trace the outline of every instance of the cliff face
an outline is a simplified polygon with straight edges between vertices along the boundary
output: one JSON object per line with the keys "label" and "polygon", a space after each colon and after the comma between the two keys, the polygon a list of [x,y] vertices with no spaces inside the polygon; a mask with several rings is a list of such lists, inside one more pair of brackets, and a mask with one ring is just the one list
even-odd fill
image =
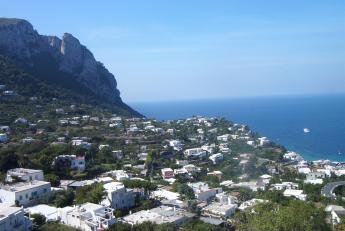
{"label": "cliff face", "polygon": [[[0,53],[5,55],[15,60],[24,67],[31,70],[43,80],[50,80],[56,83],[61,82],[74,82],[100,99],[110,103],[119,105],[132,110],[122,102],[115,78],[100,62],[96,61],[92,53],[84,46],[80,43],[78,39],[66,32],[61,39],[55,36],[46,36],[38,34],[31,24],[25,20],[17,19],[0,18]],[[74,88],[79,86],[72,86]]]}

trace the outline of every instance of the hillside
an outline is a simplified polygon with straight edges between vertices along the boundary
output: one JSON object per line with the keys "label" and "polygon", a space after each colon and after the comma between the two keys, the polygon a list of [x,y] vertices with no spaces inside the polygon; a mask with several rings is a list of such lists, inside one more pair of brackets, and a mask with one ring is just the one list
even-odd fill
{"label": "hillside", "polygon": [[[38,34],[31,24],[25,20],[17,19],[0,18],[0,50],[2,66],[0,80],[2,84],[7,84],[15,90],[21,89],[23,93],[34,95],[35,94],[48,94],[60,92],[66,93],[79,99],[85,99],[112,106],[114,110],[128,115],[137,116],[142,116],[128,106],[122,101],[115,77],[105,68],[103,64],[94,59],[93,54],[74,37],[70,33],[65,33],[61,39],[55,36],[47,36]],[[39,85],[41,90],[50,88],[49,91],[40,92],[36,90]],[[20,69],[19,75],[15,69]],[[11,80],[5,79],[11,76]],[[10,67],[10,71],[5,69]],[[26,88],[25,92],[22,88]]]}

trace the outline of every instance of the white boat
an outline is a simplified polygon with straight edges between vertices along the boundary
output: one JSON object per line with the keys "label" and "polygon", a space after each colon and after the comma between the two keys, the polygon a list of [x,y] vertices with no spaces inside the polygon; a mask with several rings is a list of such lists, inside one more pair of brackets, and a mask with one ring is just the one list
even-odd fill
{"label": "white boat", "polygon": [[309,133],[310,131],[310,129],[306,128],[303,129],[304,133]]}

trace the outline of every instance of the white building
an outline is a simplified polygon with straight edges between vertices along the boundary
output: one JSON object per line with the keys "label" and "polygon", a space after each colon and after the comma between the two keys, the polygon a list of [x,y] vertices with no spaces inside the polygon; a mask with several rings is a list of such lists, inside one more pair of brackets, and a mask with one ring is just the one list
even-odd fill
{"label": "white building", "polygon": [[197,173],[201,171],[201,168],[199,167],[194,166],[196,165],[190,164],[186,164],[188,165],[184,165],[182,168],[186,170],[189,174]]}
{"label": "white building", "polygon": [[207,156],[207,151],[206,151],[201,148],[194,148],[190,149],[186,149],[184,152],[185,157],[190,158],[203,158]]}
{"label": "white building", "polygon": [[293,197],[300,200],[305,201],[307,197],[307,195],[305,194],[303,194],[303,190],[290,189],[286,189],[283,193],[284,196],[289,197]]}
{"label": "white building", "polygon": [[16,169],[11,169],[7,171],[7,173],[5,181],[7,182],[11,182],[15,179],[13,178],[17,178],[23,181],[31,181],[35,180],[42,181],[44,180],[43,171],[41,170],[30,169],[20,168],[14,168]]}
{"label": "white building", "polygon": [[80,171],[84,171],[85,169],[85,158],[84,156],[68,155],[60,155],[56,157],[55,158],[52,164],[53,165],[54,165],[59,161],[69,161],[70,163],[70,167],[71,169],[75,169]]}
{"label": "white building", "polygon": [[182,150],[183,144],[180,140],[173,140],[169,141],[169,145],[171,148],[172,146],[174,150],[178,151]]}
{"label": "white building", "polygon": [[259,142],[259,146],[265,146],[270,144],[270,141],[266,138],[268,137],[260,137],[262,138],[258,138]]}
{"label": "white building", "polygon": [[8,137],[7,134],[1,133],[0,134],[0,143],[3,142],[7,142],[8,141]]}
{"label": "white building", "polygon": [[83,231],[90,231],[103,230],[116,223],[116,220],[113,214],[113,209],[108,208],[101,205],[90,203],[86,203],[81,205],[73,207],[68,207],[62,208],[58,210],[59,217],[61,218],[61,223],[79,229]]}
{"label": "white building", "polygon": [[180,194],[175,192],[172,192],[162,188],[161,188],[159,189],[158,189],[152,192],[151,195],[152,198],[161,199],[174,200],[178,200],[180,198]]}
{"label": "white building", "polygon": [[45,217],[46,218],[46,222],[57,221],[59,220],[58,213],[58,209],[55,207],[43,204],[40,204],[38,205],[26,208],[25,211],[26,212],[30,214],[30,216],[34,214],[39,214]]}
{"label": "white building", "polygon": [[171,135],[174,135],[175,131],[174,129],[170,128],[169,129],[168,128],[166,132]]}
{"label": "white building", "polygon": [[72,140],[72,146],[76,146],[86,149],[90,149],[91,147],[91,143],[78,139],[74,139],[76,140]]}
{"label": "white building", "polygon": [[139,130],[137,126],[135,125],[137,124],[131,124],[128,131],[133,133],[134,132],[138,132]]}
{"label": "white building", "polygon": [[201,148],[205,151],[206,151],[211,154],[212,154],[215,148],[215,144],[210,144],[212,145],[203,145]]}
{"label": "white building", "polygon": [[302,157],[298,154],[294,152],[290,152],[292,151],[289,152],[285,154],[284,154],[283,158],[286,160],[294,161],[298,161],[302,160]]}
{"label": "white building", "polygon": [[223,204],[236,204],[238,203],[238,199],[234,196],[228,195],[227,193],[223,192],[221,193],[216,194],[216,201],[217,201]]}
{"label": "white building", "polygon": [[222,203],[218,202],[214,202],[203,208],[203,213],[205,216],[209,216],[219,218],[227,218],[234,214],[237,208],[237,205],[235,204]]}
{"label": "white building", "polygon": [[194,192],[196,199],[200,201],[208,201],[214,197],[215,197],[216,194],[222,192],[222,189],[220,188],[209,188],[208,184],[203,182],[198,182],[196,183],[188,183],[188,186],[192,188]]}
{"label": "white building", "polygon": [[154,208],[150,210],[143,210],[126,216],[122,218],[122,221],[131,225],[140,224],[144,222],[151,222],[157,224],[169,223],[173,223],[179,225],[193,218],[195,215],[191,213],[185,211],[181,209],[169,207],[167,206],[159,206],[161,207]]}
{"label": "white building", "polygon": [[250,140],[249,139],[246,143],[251,146],[255,146],[255,141]]}
{"label": "white building", "polygon": [[121,181],[130,179],[130,176],[128,175],[126,171],[122,170],[114,170],[108,173],[110,174],[110,175],[114,177],[117,181]]}
{"label": "white building", "polygon": [[297,183],[291,182],[281,182],[283,183],[278,183],[270,185],[273,187],[271,188],[277,190],[292,189],[298,189],[298,187],[299,187]]}
{"label": "white building", "polygon": [[253,198],[253,199],[243,202],[239,207],[239,210],[244,210],[248,208],[250,208],[260,203],[265,203],[269,201],[266,200]]}
{"label": "white building", "polygon": [[212,164],[217,164],[222,161],[223,161],[224,157],[225,156],[221,153],[216,153],[218,154],[214,154],[209,157],[209,159],[214,163]]}
{"label": "white building", "polygon": [[28,182],[22,182],[11,185],[4,185],[0,187],[0,203],[9,203],[13,205],[17,203],[17,204],[25,206],[32,205],[36,203],[38,198],[42,196],[44,194],[51,191],[51,187],[50,182],[40,181],[32,181]]}
{"label": "white building", "polygon": [[30,144],[34,142],[36,140],[31,137],[27,137],[23,139],[22,138],[22,142],[25,144]]}
{"label": "white building", "polygon": [[223,134],[225,135],[217,136],[217,140],[220,141],[221,141],[225,142],[229,140],[230,136],[230,134]]}
{"label": "white building", "polygon": [[102,201],[102,203],[101,204],[105,206],[109,206],[115,209],[128,209],[134,206],[134,195],[132,191],[133,190],[127,190],[123,184],[124,183],[118,182],[113,182],[109,183],[103,185],[104,188],[107,194],[106,199]]}
{"label": "white building", "polygon": [[325,211],[330,219],[333,225],[336,225],[341,223],[343,218],[345,214],[345,208],[341,206],[335,205],[328,205],[325,209]]}
{"label": "white building", "polygon": [[0,230],[3,231],[27,231],[31,230],[32,224],[31,220],[25,216],[24,215],[24,209],[21,207],[10,207],[8,204],[4,203],[0,203]]}
{"label": "white building", "polygon": [[315,172],[311,172],[306,175],[306,179],[310,180],[321,179],[325,179],[326,177],[326,173],[317,171]]}
{"label": "white building", "polygon": [[298,168],[298,173],[303,174],[307,174],[311,173],[311,169],[308,167],[300,167],[302,168]]}
{"label": "white building", "polygon": [[105,149],[109,149],[110,147],[110,145],[106,144],[103,144],[99,145],[99,150]]}
{"label": "white building", "polygon": [[269,183],[271,179],[273,177],[267,174],[263,174],[265,175],[262,175],[258,178],[265,184],[269,184]]}

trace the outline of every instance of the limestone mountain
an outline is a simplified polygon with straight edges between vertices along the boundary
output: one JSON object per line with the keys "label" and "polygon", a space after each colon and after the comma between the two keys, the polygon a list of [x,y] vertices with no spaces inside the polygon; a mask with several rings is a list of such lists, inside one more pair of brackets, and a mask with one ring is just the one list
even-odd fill
{"label": "limestone mountain", "polygon": [[23,68],[35,77],[44,82],[73,90],[78,93],[94,97],[101,101],[109,103],[128,111],[131,115],[140,116],[140,114],[135,111],[122,101],[115,77],[107,70],[101,62],[97,61],[89,50],[79,42],[79,40],[69,33],[65,33],[61,39],[55,36],[40,35],[28,21],[22,19],[0,18],[0,54],[5,56],[16,62],[22,68]]}

